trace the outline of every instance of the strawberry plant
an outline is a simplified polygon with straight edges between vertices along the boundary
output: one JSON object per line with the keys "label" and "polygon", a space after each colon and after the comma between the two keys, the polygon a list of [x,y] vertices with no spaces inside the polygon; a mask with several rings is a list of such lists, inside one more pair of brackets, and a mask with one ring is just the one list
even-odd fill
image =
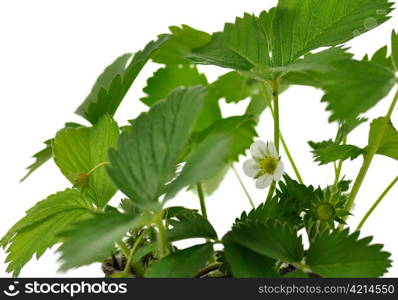
{"label": "strawberry plant", "polygon": [[[396,88],[398,67],[398,35],[393,31],[390,45],[383,47],[372,56],[356,59],[344,46],[346,42],[389,20],[393,3],[385,0],[279,0],[277,6],[257,15],[245,14],[233,23],[226,23],[222,31],[209,34],[185,25],[170,28],[170,33],[163,34],[134,54],[124,54],[111,63],[98,78],[90,93],[75,112],[83,118],[82,124],[68,123],[34,155],[35,160],[24,179],[48,160],[53,159],[61,172],[70,182],[70,186],[40,201],[4,235],[0,243],[7,252],[8,271],[15,277],[33,256],[40,257],[48,249],[56,245],[60,254],[60,270],[66,270],[101,261],[104,273],[110,277],[379,277],[386,273],[391,264],[390,255],[381,245],[372,243],[372,237],[360,237],[363,224],[398,180],[394,179],[385,189],[356,228],[350,228],[350,215],[358,194],[374,157],[379,154],[398,161],[398,133],[391,121],[398,99],[396,93],[386,114],[374,120],[368,120],[365,114]],[[303,85],[322,90],[330,115],[329,122],[337,124],[336,136],[320,141],[309,141],[315,162],[321,165],[328,164],[334,167],[335,179],[326,186],[318,186],[304,181],[280,129],[279,104],[285,90],[293,85]],[[242,213],[223,236],[219,236],[207,215],[205,197],[219,187],[227,171],[239,162],[256,187],[265,191],[263,203],[255,207],[246,189],[242,186],[253,207],[251,211]],[[123,127],[113,117],[123,99],[144,66],[151,61],[161,65],[147,81],[142,102],[149,108]],[[201,211],[173,205],[173,198],[185,189],[197,194]],[[219,105],[220,98],[231,104],[247,101],[246,114],[224,118]],[[265,142],[258,138],[256,127],[260,118],[273,118],[273,141]],[[359,126],[369,126],[367,147],[348,144],[348,136]],[[363,162],[356,177],[349,181],[342,173],[344,161],[359,159]],[[225,73],[212,83],[196,67],[201,64],[219,66]],[[176,247],[176,242],[195,238],[203,241],[187,248]],[[294,173],[288,175],[283,168],[291,164]],[[108,202],[116,197],[120,203],[112,207]],[[283,147],[286,156],[279,155]]]}

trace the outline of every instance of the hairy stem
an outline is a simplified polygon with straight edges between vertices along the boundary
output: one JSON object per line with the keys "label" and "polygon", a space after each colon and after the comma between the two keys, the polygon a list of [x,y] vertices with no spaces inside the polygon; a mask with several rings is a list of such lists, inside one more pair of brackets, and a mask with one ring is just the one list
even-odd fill
{"label": "hairy stem", "polygon": [[197,190],[200,204],[202,216],[207,219],[208,219],[206,206],[205,201],[205,199],[203,189],[201,183],[198,183],[197,186]]}
{"label": "hairy stem", "polygon": [[255,208],[255,205],[249,193],[242,180],[233,164],[231,164],[233,172],[234,170],[235,175],[237,178],[246,196],[249,201],[252,208]]}
{"label": "hairy stem", "polygon": [[[398,99],[398,90],[393,99],[386,116],[385,117],[378,133],[376,137],[371,145],[369,145],[369,150],[365,156],[364,161],[355,181],[347,203],[346,208],[350,212],[352,208],[357,195],[364,180],[368,170],[370,166],[374,156],[379,148],[380,145],[383,138],[389,122],[390,122],[391,116],[397,103]],[[343,218],[346,219],[347,217]]]}
{"label": "hairy stem", "polygon": [[128,259],[125,267],[124,272],[126,275],[129,274],[130,269],[132,264],[133,257],[135,253],[143,239],[148,233],[150,231],[151,227],[146,228],[141,234],[135,241],[132,247],[128,256]]}
{"label": "hairy stem", "polygon": [[381,202],[387,194],[394,186],[398,181],[398,175],[389,185],[383,192],[364,216],[356,229],[356,231],[362,230],[361,229],[362,227],[366,221],[373,212]]}
{"label": "hairy stem", "polygon": [[164,257],[164,256],[168,255],[168,251],[169,253],[167,242],[165,228],[163,222],[163,210],[161,210],[156,216],[155,221],[158,231],[158,237],[160,254],[160,258]]}

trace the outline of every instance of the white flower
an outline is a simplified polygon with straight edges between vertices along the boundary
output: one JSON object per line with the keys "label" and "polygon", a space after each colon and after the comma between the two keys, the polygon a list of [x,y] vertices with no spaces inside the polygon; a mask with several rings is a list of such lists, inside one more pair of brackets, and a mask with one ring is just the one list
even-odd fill
{"label": "white flower", "polygon": [[263,189],[270,185],[274,181],[279,181],[283,175],[284,167],[283,163],[280,159],[273,143],[268,141],[267,144],[260,140],[253,142],[250,148],[250,151],[253,158],[248,160],[244,162],[243,166],[243,170],[246,175],[252,178],[256,178],[256,187],[259,189]]}

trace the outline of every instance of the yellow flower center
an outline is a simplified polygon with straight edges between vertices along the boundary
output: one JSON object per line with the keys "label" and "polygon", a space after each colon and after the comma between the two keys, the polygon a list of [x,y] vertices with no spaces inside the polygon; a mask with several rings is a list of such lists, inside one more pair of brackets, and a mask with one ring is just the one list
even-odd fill
{"label": "yellow flower center", "polygon": [[266,156],[264,159],[260,160],[259,165],[260,165],[261,173],[264,174],[274,174],[275,171],[278,165],[278,159],[275,158],[271,156]]}

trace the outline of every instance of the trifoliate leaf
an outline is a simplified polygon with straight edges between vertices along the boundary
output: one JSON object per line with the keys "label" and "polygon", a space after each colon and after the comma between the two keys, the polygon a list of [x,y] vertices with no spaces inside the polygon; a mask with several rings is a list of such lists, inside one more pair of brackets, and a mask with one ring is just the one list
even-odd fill
{"label": "trifoliate leaf", "polygon": [[374,106],[389,93],[394,84],[395,80],[394,73],[390,70],[381,65],[376,64],[372,62],[348,60],[343,62],[339,62],[335,64],[335,69],[322,75],[322,84],[325,94],[322,100],[328,103],[327,109],[332,112],[330,121],[340,120],[341,121],[347,120],[348,121],[357,118],[360,114],[364,113]]}
{"label": "trifoliate leaf", "polygon": [[109,156],[111,164],[107,169],[110,176],[115,184],[122,192],[141,206],[158,205],[158,197],[164,193],[164,185],[174,177],[176,165],[182,150],[187,143],[199,111],[203,103],[204,89],[197,87],[184,89],[180,87],[172,92],[165,101],[161,101],[152,106],[148,113],[143,113],[135,120],[130,133],[123,132],[119,139],[117,149],[111,149]]}
{"label": "trifoliate leaf", "polygon": [[173,227],[166,232],[168,241],[176,241],[185,239],[196,238],[217,239],[217,234],[212,226],[208,220],[196,212],[192,211],[191,212],[181,213],[177,214],[173,219],[168,220],[168,224]]}
{"label": "trifoliate leaf", "polygon": [[[397,131],[391,122],[388,122],[386,127],[385,132],[381,140],[380,145],[376,153],[382,155],[387,156],[396,160],[398,160],[398,133]],[[370,126],[369,141],[369,145],[372,145],[377,138],[384,123],[386,118],[382,117],[377,119],[372,122]]]}
{"label": "trifoliate leaf", "polygon": [[174,252],[171,254],[152,264],[149,270],[145,275],[145,277],[152,278],[179,278],[194,277],[197,272],[206,265],[207,262],[210,258],[213,252],[212,245],[210,244],[201,244],[203,245],[198,245]]}
{"label": "trifoliate leaf", "polygon": [[312,153],[317,163],[318,161],[320,165],[327,164],[339,160],[343,161],[349,159],[354,160],[359,156],[365,153],[365,150],[353,145],[339,145],[330,140],[324,141],[319,143],[311,142],[310,140],[309,145],[313,148]]}
{"label": "trifoliate leaf", "polygon": [[392,33],[391,42],[392,46],[391,47],[392,49],[391,58],[393,65],[395,71],[398,72],[398,35],[394,30]]}
{"label": "trifoliate leaf", "polygon": [[74,186],[79,188],[92,199],[95,204],[101,207],[107,204],[116,192],[116,188],[111,181],[105,171],[104,165],[108,163],[107,153],[109,148],[116,145],[119,134],[119,129],[117,123],[108,116],[104,116],[92,127],[71,128],[60,131],[55,138],[53,145],[54,160],[64,175]]}
{"label": "trifoliate leaf", "polygon": [[[52,144],[54,139],[50,139],[44,142],[45,146],[46,147],[33,155],[33,159],[34,157],[36,161],[27,167],[28,173],[19,181],[22,182],[27,179],[30,175],[44,164],[53,157]],[[83,126],[77,123],[69,122],[68,122],[63,129],[68,128],[77,128]]]}
{"label": "trifoliate leaf", "polygon": [[339,45],[351,39],[355,36],[366,32],[383,23],[389,19],[388,13],[392,11],[392,3],[386,0],[279,0],[276,10],[272,30],[272,58],[274,65],[283,66],[287,65],[308,52],[321,47]]}
{"label": "trifoliate leaf", "polygon": [[[262,69],[262,73],[267,73],[267,68],[287,66],[311,51],[324,47],[340,45],[356,36],[368,31],[388,20],[388,15],[392,10],[392,4],[386,0],[326,0],[322,1],[314,0],[280,0],[276,9],[272,9],[268,12],[263,12],[257,17],[246,13],[242,18],[237,18],[233,24],[229,23],[225,24],[223,32],[217,32],[212,35],[212,41],[206,46],[192,50],[193,54],[189,56],[196,63],[217,65],[223,67],[246,71],[250,71],[253,67]],[[268,78],[273,80],[278,74],[270,70]]]}
{"label": "trifoliate leaf", "polygon": [[232,273],[233,277],[238,278],[275,278],[279,276],[275,269],[276,260],[270,258],[259,254],[236,243],[224,242],[224,248],[226,261]]}
{"label": "trifoliate leaf", "polygon": [[[162,99],[166,98],[169,93],[176,88],[181,86],[186,87],[198,85],[207,86],[208,84],[207,80],[204,74],[199,73],[199,72],[195,66],[185,65],[169,65],[156,71],[151,78],[148,79],[147,84],[143,91],[148,95],[140,100],[149,106],[150,106]],[[208,90],[205,99],[202,109],[199,114],[197,121],[193,130],[198,131],[203,130],[212,124],[217,120],[221,119],[221,114],[217,99],[212,91]]]}
{"label": "trifoliate leaf", "polygon": [[307,253],[306,263],[310,267],[312,271],[324,277],[339,278],[337,277],[348,278],[357,278],[378,277],[383,275],[391,265],[391,261],[389,260],[390,254],[386,252],[382,251],[382,245],[378,244],[370,244],[372,237],[367,237],[359,240],[359,231],[350,235],[348,230],[341,231],[337,230],[330,233],[326,231],[320,234],[313,240]]}
{"label": "trifoliate leaf", "polygon": [[300,262],[303,257],[304,253],[301,237],[298,237],[296,231],[284,223],[274,220],[269,220],[261,222],[253,222],[249,221],[235,224],[231,231],[224,236],[223,240],[227,242],[234,242],[260,254],[271,258],[288,262]]}
{"label": "trifoliate leaf", "polygon": [[65,231],[60,234],[64,241],[58,250],[61,254],[61,260],[62,264],[60,268],[63,271],[73,268],[78,267],[102,260],[111,255],[115,242],[119,242],[128,231],[145,225],[150,218],[150,215],[143,214],[135,217],[115,212],[108,212],[106,213],[98,213],[87,219],[73,225],[73,227]]}
{"label": "trifoliate leaf", "polygon": [[128,57],[122,56],[108,68],[104,72],[97,81],[92,91],[81,106],[77,109],[76,113],[84,117],[92,123],[96,123],[100,118],[102,116],[106,114],[113,116],[127,92],[142,69],[153,54],[156,51],[169,39],[169,35],[162,35],[155,41],[150,41],[142,51],[138,51],[131,60],[131,62],[123,69],[123,63],[127,62]]}
{"label": "trifoliate leaf", "polygon": [[171,34],[170,39],[164,43],[158,51],[152,56],[152,61],[163,64],[170,65],[188,64],[191,62],[183,57],[190,53],[192,49],[200,47],[205,45],[210,42],[211,36],[205,32],[197,30],[191,27],[186,25],[182,25],[181,27],[173,26],[169,27]]}
{"label": "trifoliate leaf", "polygon": [[82,196],[78,190],[68,189],[62,192],[59,192],[50,196],[46,199],[39,202],[32,208],[26,212],[26,216],[13,226],[1,240],[0,245],[5,248],[8,246],[7,250],[8,254],[5,262],[10,262],[6,272],[13,272],[14,277],[18,275],[25,264],[35,255],[38,259],[43,255],[45,251],[61,241],[57,234],[62,231],[67,230],[73,223],[89,217],[93,210],[89,200]]}

